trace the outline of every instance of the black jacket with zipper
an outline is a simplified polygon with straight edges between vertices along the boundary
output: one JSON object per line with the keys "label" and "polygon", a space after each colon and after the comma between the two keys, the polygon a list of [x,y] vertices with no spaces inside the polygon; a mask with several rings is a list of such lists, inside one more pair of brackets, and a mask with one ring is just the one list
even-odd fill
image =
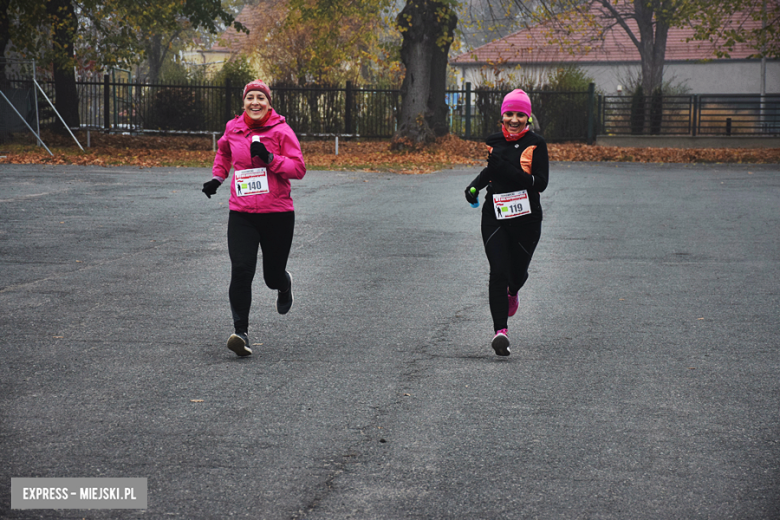
{"label": "black jacket with zipper", "polygon": [[[469,186],[481,190],[487,187],[483,210],[483,218],[507,225],[535,220],[541,221],[543,217],[539,194],[547,188],[549,174],[549,162],[546,141],[541,137],[530,130],[517,141],[507,141],[502,132],[492,134],[486,138],[486,143],[500,166],[490,165],[481,171]],[[500,221],[495,216],[492,197],[495,194],[515,192],[522,190],[527,190],[532,212],[527,215]],[[532,154],[530,174],[525,172],[521,166],[521,157],[523,153]]]}

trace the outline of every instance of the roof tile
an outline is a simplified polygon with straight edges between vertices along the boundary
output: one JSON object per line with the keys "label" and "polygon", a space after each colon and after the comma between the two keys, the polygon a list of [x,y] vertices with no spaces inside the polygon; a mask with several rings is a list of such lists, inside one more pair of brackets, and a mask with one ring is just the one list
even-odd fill
{"label": "roof tile", "polygon": [[[504,38],[496,40],[450,59],[450,65],[505,63],[509,65],[518,64],[551,63],[618,62],[637,62],[641,59],[638,50],[624,30],[615,28],[608,32],[603,42],[594,44],[591,48],[572,53],[561,49],[557,43],[548,41],[548,26],[539,25],[518,31]],[[708,42],[686,42],[693,34],[693,28],[669,28],[665,57],[666,61],[704,60],[715,59],[715,44]],[[730,53],[732,59],[744,59],[756,52],[746,44],[740,42]],[[742,25],[747,29],[760,27],[760,23],[749,20]],[[636,23],[632,19],[628,23],[634,34],[638,34]],[[558,29],[556,34],[563,35],[563,30]]]}

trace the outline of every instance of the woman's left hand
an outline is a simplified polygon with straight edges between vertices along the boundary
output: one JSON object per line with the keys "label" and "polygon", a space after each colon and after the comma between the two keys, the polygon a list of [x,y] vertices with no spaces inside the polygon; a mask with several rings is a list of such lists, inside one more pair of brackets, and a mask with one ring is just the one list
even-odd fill
{"label": "woman's left hand", "polygon": [[504,158],[497,154],[491,153],[488,157],[488,168],[495,171],[500,171],[513,166],[507,162]]}
{"label": "woman's left hand", "polygon": [[261,141],[255,141],[251,143],[250,149],[251,157],[259,157],[263,162],[268,163],[271,155],[265,146]]}
{"label": "woman's left hand", "polygon": [[218,189],[221,185],[220,181],[216,180],[217,179],[213,179],[203,184],[202,192],[210,199],[211,195],[215,195]]}
{"label": "woman's left hand", "polygon": [[513,165],[503,157],[492,153],[488,158],[488,170],[492,179],[504,182],[517,182],[521,170]]}

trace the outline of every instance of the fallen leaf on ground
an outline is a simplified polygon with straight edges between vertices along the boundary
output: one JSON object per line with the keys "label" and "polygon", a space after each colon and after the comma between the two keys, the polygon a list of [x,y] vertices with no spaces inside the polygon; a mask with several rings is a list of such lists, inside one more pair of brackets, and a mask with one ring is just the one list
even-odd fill
{"label": "fallen leaf on ground", "polygon": [[[212,137],[198,136],[136,136],[91,132],[91,147],[82,152],[70,137],[49,132],[43,134],[43,139],[55,155],[51,157],[44,149],[35,145],[34,135],[16,134],[14,142],[3,144],[8,156],[0,159],[0,164],[36,164],[159,167],[194,167],[211,168],[214,158]],[[482,141],[463,140],[452,134],[440,138],[431,146],[421,150],[392,151],[389,140],[355,140],[339,141],[339,155],[335,155],[335,140],[304,140],[301,144],[308,169],[384,171],[415,175],[456,167],[476,168],[485,165],[486,149]],[[582,143],[549,143],[548,148],[550,161],[674,163],[751,163],[780,164],[780,148],[748,149],[684,149],[662,148],[629,148],[589,145]],[[76,135],[81,143],[86,143],[85,131]]]}

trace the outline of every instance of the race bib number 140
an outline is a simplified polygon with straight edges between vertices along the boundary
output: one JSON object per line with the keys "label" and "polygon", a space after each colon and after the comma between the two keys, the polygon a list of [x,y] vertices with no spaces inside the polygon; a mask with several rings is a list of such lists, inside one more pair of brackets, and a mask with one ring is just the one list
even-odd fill
{"label": "race bib number 140", "polygon": [[530,203],[526,189],[521,191],[493,195],[493,203],[497,220],[509,219],[529,214],[531,213],[531,208]]}
{"label": "race bib number 140", "polygon": [[265,194],[269,192],[268,182],[266,168],[255,168],[235,171],[234,177],[236,195],[240,197]]}

